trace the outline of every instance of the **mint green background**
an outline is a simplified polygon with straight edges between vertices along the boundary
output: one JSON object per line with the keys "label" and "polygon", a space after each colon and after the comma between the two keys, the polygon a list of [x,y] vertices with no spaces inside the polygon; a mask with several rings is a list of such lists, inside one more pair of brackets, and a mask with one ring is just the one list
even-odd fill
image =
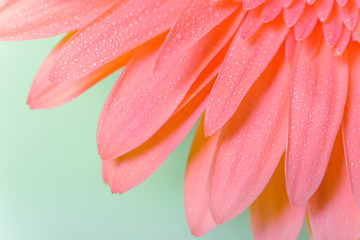
{"label": "mint green background", "polygon": [[[95,133],[99,113],[109,91],[119,73],[115,73],[75,100],[66,105],[54,109],[30,111],[26,103],[27,93],[34,75],[41,62],[60,38],[55,38],[24,42],[0,42],[0,207],[0,239],[34,239],[39,240],[54,239],[195,239],[188,231],[184,215],[183,200],[183,176],[186,160],[194,130],[185,139],[155,174],[138,187],[120,196],[111,194],[108,186],[102,182],[100,167],[100,159],[97,153]],[[252,239],[247,211],[235,219],[217,227],[201,239]],[[307,239],[305,227],[298,239]]]}

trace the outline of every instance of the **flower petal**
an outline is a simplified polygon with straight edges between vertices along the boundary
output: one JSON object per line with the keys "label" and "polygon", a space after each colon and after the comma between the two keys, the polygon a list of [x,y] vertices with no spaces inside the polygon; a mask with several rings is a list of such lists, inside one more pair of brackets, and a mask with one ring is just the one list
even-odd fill
{"label": "flower petal", "polygon": [[320,0],[315,2],[315,7],[317,15],[320,21],[323,22],[327,20],[327,19],[330,14],[334,4],[334,0]]}
{"label": "flower petal", "polygon": [[295,25],[294,29],[296,40],[299,41],[303,40],[309,36],[314,29],[318,20],[316,14],[316,13],[313,7],[307,7],[304,11],[303,15],[301,17],[297,23]]}
{"label": "flower petal", "polygon": [[314,239],[313,236],[312,230],[310,224],[309,216],[308,215],[308,211],[306,211],[305,220],[306,228],[308,232],[309,237],[310,239]]}
{"label": "flower petal", "polygon": [[216,77],[220,69],[222,63],[225,57],[227,51],[229,47],[229,43],[228,42],[223,48],[211,61],[206,67],[200,74],[196,81],[193,83],[191,87],[182,100],[177,109],[175,112],[179,110],[184,105],[188,102],[206,85],[212,80]]}
{"label": "flower petal", "polygon": [[40,109],[56,107],[66,103],[72,100],[101,80],[113,72],[125,65],[133,54],[132,51],[114,61],[107,64],[91,74],[71,82],[60,82],[54,83],[49,81],[49,74],[52,66],[62,47],[75,33],[71,33],[64,38],[53,50],[44,61],[40,67],[31,86],[27,101],[27,103],[31,109]]}
{"label": "flower petal", "polygon": [[359,150],[360,142],[360,125],[359,121],[360,117],[360,81],[359,77],[360,61],[360,51],[357,44],[349,45],[349,54],[350,74],[348,96],[343,121],[343,132],[345,152],[346,161],[353,193],[360,210],[360,167],[360,154]]}
{"label": "flower petal", "polygon": [[283,6],[286,8],[290,6],[292,4],[293,0],[283,0]]}
{"label": "flower petal", "polygon": [[336,0],[336,2],[337,2],[339,6],[343,7],[348,1],[349,0]]}
{"label": "flower petal", "polygon": [[286,182],[288,195],[293,206],[297,206],[301,205],[314,194],[323,179],[330,155],[332,146],[343,114],[347,90],[348,69],[347,60],[342,57],[336,57],[331,50],[323,42],[318,52],[312,59],[308,57],[305,44],[299,42],[298,55],[294,63],[294,75],[291,86],[290,97],[290,109],[288,145],[286,155]]}
{"label": "flower petal", "polygon": [[239,12],[235,12],[232,16],[216,27],[192,47],[185,51],[181,59],[170,62],[158,69],[153,71],[153,67],[156,60],[157,52],[159,45],[155,46],[150,46],[144,45],[135,55],[122,73],[119,79],[115,84],[105,104],[99,119],[97,139],[98,141],[99,152],[103,160],[116,158],[137,147],[144,142],[156,132],[170,117],[186,94],[189,89],[201,72],[223,47],[233,35],[242,18]]}
{"label": "flower petal", "polygon": [[184,186],[184,196],[185,212],[188,225],[191,232],[194,236],[200,236],[208,232],[216,225],[211,215],[208,207],[207,194],[207,185],[211,166],[214,155],[219,134],[215,134],[211,137],[205,138],[205,135],[203,125],[203,119],[202,117],[193,141],[188,160],[185,173]]}
{"label": "flower petal", "polygon": [[350,41],[351,36],[351,32],[346,28],[343,28],[342,32],[338,41],[334,47],[334,50],[335,54],[340,55],[344,52],[347,46]]}
{"label": "flower petal", "polygon": [[117,0],[86,0],[88,1],[80,0],[6,0],[0,9],[0,40],[11,41],[18,40],[26,40],[49,37],[72,31],[81,27],[82,27],[112,6]]}
{"label": "flower petal", "polygon": [[294,31],[290,31],[286,38],[285,43],[285,58],[289,64],[290,63],[292,66],[294,58],[296,50],[297,42],[295,38],[295,36]]}
{"label": "flower petal", "polygon": [[219,75],[212,91],[210,101],[205,113],[205,132],[208,136],[212,134],[224,125],[229,120],[236,110],[247,92],[253,83],[264,70],[279,49],[285,38],[288,32],[288,28],[283,24],[282,19],[278,18],[277,20],[263,25],[261,29],[254,35],[250,38],[246,40],[242,39],[240,30],[238,31],[232,42]]}
{"label": "flower petal", "polygon": [[243,9],[246,10],[250,10],[255,8],[259,6],[265,2],[267,0],[243,0]]}
{"label": "flower petal", "polygon": [[353,1],[349,1],[344,7],[339,7],[339,9],[340,15],[346,27],[351,31],[353,31],[355,28],[358,20],[359,14],[359,10],[356,5]]}
{"label": "flower petal", "polygon": [[289,76],[290,71],[288,64],[283,58],[284,53],[282,49],[269,66],[254,84],[234,115],[222,129],[220,135],[209,180],[209,204],[212,215],[216,223],[220,224],[236,216],[246,209],[257,197],[262,191],[268,182],[276,167],[285,148],[287,129],[287,119]]}
{"label": "flower petal", "polygon": [[352,40],[355,41],[360,42],[360,17],[357,22],[357,24],[353,32],[352,33]]}
{"label": "flower petal", "polygon": [[341,134],[339,133],[335,141],[328,167],[324,178],[319,188],[309,202],[308,211],[310,223],[314,239],[359,239],[360,235],[360,212],[355,203],[352,193],[346,169],[343,149],[342,144]]}
{"label": "flower petal", "polygon": [[262,10],[261,17],[263,21],[264,22],[266,23],[271,21],[275,19],[281,11],[283,8],[282,3],[281,5],[282,0],[267,0],[264,4]]}
{"label": "flower petal", "polygon": [[301,16],[306,5],[306,1],[304,0],[298,0],[294,2],[288,7],[284,8],[283,14],[286,25],[290,27],[294,26]]}
{"label": "flower petal", "polygon": [[204,109],[206,101],[213,83],[210,83],[204,88],[186,105],[174,115],[149,139],[137,148],[117,158],[103,161],[103,177],[105,182],[110,185],[112,192],[120,194],[134,187],[142,182],[148,177],[165,161],[168,156],[177,146],[191,129],[196,122],[198,120]]}
{"label": "flower petal", "polygon": [[333,47],[338,41],[341,35],[342,31],[343,25],[339,12],[335,9],[331,13],[325,22],[322,23],[324,37],[325,41],[329,47]]}
{"label": "flower petal", "polygon": [[257,8],[247,13],[247,14],[239,29],[242,39],[246,39],[252,36],[263,24],[263,22],[261,18],[261,12],[262,8]]}
{"label": "flower petal", "polygon": [[286,194],[284,168],[284,156],[283,156],[269,183],[261,194],[250,207],[250,221],[254,239],[261,240],[267,240],[271,239],[282,240],[296,239],[302,227],[306,209],[306,205],[296,208],[292,208]]}
{"label": "flower petal", "polygon": [[185,50],[192,46],[214,28],[222,22],[237,9],[240,7],[239,3],[230,2],[218,2],[214,4],[209,1],[199,0],[191,0],[187,5],[182,13],[172,28],[158,54],[157,65],[159,65],[167,61],[170,61],[181,56]]}
{"label": "flower petal", "polygon": [[115,5],[104,14],[79,31],[70,42],[65,45],[61,51],[49,77],[51,81],[64,81],[75,80],[93,72],[105,64],[115,59],[145,42],[168,30],[176,20],[186,3],[186,1],[180,0],[133,0],[123,4],[119,3]]}

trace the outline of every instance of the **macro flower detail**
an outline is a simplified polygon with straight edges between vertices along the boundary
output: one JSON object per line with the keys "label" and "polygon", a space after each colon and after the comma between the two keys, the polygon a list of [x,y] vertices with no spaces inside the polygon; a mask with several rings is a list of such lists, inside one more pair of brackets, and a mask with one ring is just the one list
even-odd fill
{"label": "macro flower detail", "polygon": [[28,98],[28,105],[34,109],[55,107],[70,101],[113,72],[125,66],[108,96],[99,118],[97,133],[98,150],[102,161],[103,178],[114,193],[122,193],[141,183],[159,167],[199,120],[198,126],[189,155],[185,174],[184,191],[185,212],[190,232],[196,236],[204,235],[214,227],[235,217],[249,207],[252,230],[255,239],[296,239],[305,218],[308,223],[310,233],[314,239],[358,239],[360,235],[360,137],[360,80],[358,72],[360,68],[360,1],[354,0],[116,0],[109,1],[76,0],[7,0],[0,4],[0,39],[7,41],[29,40],[68,33],[43,62],[32,84]]}

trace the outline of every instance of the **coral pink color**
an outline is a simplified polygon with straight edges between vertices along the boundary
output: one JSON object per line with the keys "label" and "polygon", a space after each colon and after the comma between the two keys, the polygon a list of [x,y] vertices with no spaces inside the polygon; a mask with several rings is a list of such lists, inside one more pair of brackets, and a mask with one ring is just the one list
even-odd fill
{"label": "coral pink color", "polygon": [[69,33],[55,48],[45,60],[34,79],[28,98],[28,104],[32,109],[56,107],[73,99],[115,70],[125,67],[111,91],[100,115],[97,132],[98,151],[102,159],[103,178],[114,193],[122,193],[141,183],[159,167],[187,134],[200,117],[200,122],[190,152],[185,174],[184,195],[186,217],[191,233],[196,236],[203,235],[214,227],[235,217],[250,206],[250,221],[255,239],[296,239],[306,216],[311,236],[315,239],[358,239],[360,235],[360,106],[360,15],[360,0],[84,0],[6,0],[0,3],[0,39],[6,41],[28,40]]}

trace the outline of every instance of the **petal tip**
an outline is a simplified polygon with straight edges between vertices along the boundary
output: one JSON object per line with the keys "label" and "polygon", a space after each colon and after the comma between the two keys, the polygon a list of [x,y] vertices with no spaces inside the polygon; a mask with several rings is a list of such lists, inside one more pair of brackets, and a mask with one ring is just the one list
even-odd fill
{"label": "petal tip", "polygon": [[310,195],[305,194],[300,191],[300,193],[295,189],[288,186],[288,183],[286,186],[286,189],[290,204],[292,208],[297,208],[303,206],[308,201],[312,194]]}

